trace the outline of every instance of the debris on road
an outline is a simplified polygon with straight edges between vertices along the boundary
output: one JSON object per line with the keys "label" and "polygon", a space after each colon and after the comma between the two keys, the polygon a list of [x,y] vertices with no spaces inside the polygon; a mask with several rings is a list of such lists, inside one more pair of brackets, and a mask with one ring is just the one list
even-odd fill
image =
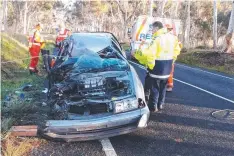
{"label": "debris on road", "polygon": [[22,136],[26,137],[27,136],[37,136],[38,126],[36,125],[28,125],[26,126],[12,126],[12,128],[10,130],[12,136]]}
{"label": "debris on road", "polygon": [[234,120],[234,110],[230,110],[226,109],[225,110],[221,110],[215,111],[211,114],[212,116],[213,117],[218,119],[227,120]]}

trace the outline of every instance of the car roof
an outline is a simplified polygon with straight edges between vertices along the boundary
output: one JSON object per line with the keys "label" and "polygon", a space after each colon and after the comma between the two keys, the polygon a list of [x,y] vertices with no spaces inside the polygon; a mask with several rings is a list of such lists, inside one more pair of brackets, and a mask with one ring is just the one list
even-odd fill
{"label": "car roof", "polygon": [[73,31],[72,36],[76,37],[77,35],[77,37],[81,36],[96,37],[103,37],[103,39],[111,42],[112,38],[113,39],[119,44],[120,44],[118,40],[114,35],[115,34],[113,34],[109,32],[74,32]]}
{"label": "car roof", "polygon": [[102,37],[109,38],[110,39],[114,37],[115,39],[115,37],[112,33],[106,32],[86,32],[88,33],[84,32],[79,33],[81,32],[76,32],[71,34],[74,36],[93,36]]}

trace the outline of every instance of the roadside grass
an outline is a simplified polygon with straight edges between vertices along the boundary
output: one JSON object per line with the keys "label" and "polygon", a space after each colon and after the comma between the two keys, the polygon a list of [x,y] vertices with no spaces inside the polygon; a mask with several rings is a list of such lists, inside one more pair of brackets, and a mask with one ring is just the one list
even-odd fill
{"label": "roadside grass", "polygon": [[[1,98],[2,96],[1,103],[1,110],[2,120],[1,129],[3,133],[8,131],[11,126],[19,123],[23,117],[30,113],[36,112],[37,107],[35,104],[40,96],[40,92],[42,89],[43,78],[36,78],[33,76],[31,77],[25,78],[17,81],[11,80],[4,80],[2,81],[1,92]],[[21,88],[18,88],[26,83],[27,83],[33,84],[32,88],[34,88],[32,90],[27,92],[23,92]],[[23,94],[23,100],[21,97],[20,99],[20,94]]]}
{"label": "roadside grass", "polygon": [[[41,92],[43,88],[43,84],[45,76],[30,75],[28,71],[28,65],[30,60],[30,56],[28,51],[28,47],[16,40],[12,38],[6,34],[1,34],[1,45],[2,49],[1,54],[1,114],[1,141],[2,145],[1,154],[5,156],[20,156],[31,155],[30,153],[34,147],[35,148],[46,141],[42,139],[32,138],[26,138],[16,137],[10,136],[8,130],[14,125],[26,125],[37,124],[41,126],[47,118],[46,114],[49,108],[41,107]],[[46,45],[47,50],[52,51],[54,46],[53,41],[49,41]],[[31,90],[27,91],[23,91],[22,87],[27,84],[32,84]],[[40,57],[39,67],[42,67],[42,60]],[[26,38],[23,34],[22,36],[17,36],[24,40]],[[23,94],[23,98],[19,97]]]}
{"label": "roadside grass", "polygon": [[216,52],[207,52],[203,50],[201,51],[199,51],[195,50],[197,51],[192,51],[185,53],[180,54],[178,57],[177,62],[183,63],[188,65],[195,66],[212,70],[225,73],[227,74],[234,75],[234,56],[229,54],[222,53]]}
{"label": "roadside grass", "polygon": [[[16,40],[10,37],[6,34],[2,34],[1,38],[2,40],[1,44],[2,48],[1,57],[2,55],[1,66],[1,100],[2,120],[1,129],[4,134],[13,124],[17,124],[24,115],[33,110],[35,106],[33,104],[38,96],[38,92],[42,90],[43,84],[45,77],[41,77],[34,75],[30,75],[27,69],[29,63],[29,59],[25,60],[21,60],[19,59],[29,58],[28,50],[27,47],[22,44]],[[27,84],[32,84],[33,90],[26,92],[22,92],[22,86]],[[21,100],[20,95],[22,93],[25,98]],[[8,63],[2,63],[6,61]]]}
{"label": "roadside grass", "polygon": [[24,71],[26,72],[19,73],[14,74],[14,78],[10,79],[3,79],[1,83],[1,97],[4,98],[8,94],[13,93],[18,90],[20,90],[23,85],[30,84],[34,85],[33,88],[35,89],[39,89],[41,86],[41,84],[39,83],[43,82],[43,77],[39,77],[35,75],[31,75],[27,72],[29,71]]}
{"label": "roadside grass", "polygon": [[[29,58],[29,55],[28,48],[24,45],[12,38],[5,34],[2,34],[1,37],[1,56],[2,62],[9,61],[13,61],[14,59],[14,63],[18,66],[16,67],[26,69],[27,67],[27,63],[30,61],[26,61],[23,59],[28,58]],[[4,64],[1,65],[4,67]]]}
{"label": "roadside grass", "polygon": [[[36,80],[38,84],[38,88],[34,88],[35,90],[27,92],[23,92],[25,96],[25,99],[20,99],[18,95],[14,93],[15,89],[16,88],[13,86],[20,86],[22,82],[23,83],[27,81],[23,79],[24,80],[17,82],[15,82],[11,80],[7,80],[7,83],[3,82],[4,88],[1,89],[3,89],[7,88],[9,91],[7,95],[11,95],[10,97],[10,101],[6,101],[8,102],[2,100],[1,105],[1,116],[2,114],[1,123],[1,141],[2,147],[1,152],[3,156],[19,156],[32,155],[29,153],[33,150],[32,149],[37,147],[42,144],[43,139],[33,138],[25,138],[15,137],[9,136],[9,129],[14,125],[20,125],[29,122],[35,122],[31,115],[32,114],[36,114],[40,111],[40,107],[36,103],[40,97],[39,94],[40,94],[38,90],[39,86],[39,79],[36,79]],[[39,112],[36,118],[40,121],[41,115]],[[33,78],[30,80],[33,81]],[[14,85],[11,83],[14,82]]]}
{"label": "roadside grass", "polygon": [[2,143],[1,154],[4,156],[22,156],[31,155],[32,150],[40,146],[41,145],[46,143],[46,140],[42,139],[34,138],[21,138],[12,136],[11,137],[9,133],[2,138]]}
{"label": "roadside grass", "polygon": [[9,130],[14,123],[15,121],[15,119],[11,117],[6,118],[2,117],[1,122],[1,133],[4,135],[7,131],[8,130]]}

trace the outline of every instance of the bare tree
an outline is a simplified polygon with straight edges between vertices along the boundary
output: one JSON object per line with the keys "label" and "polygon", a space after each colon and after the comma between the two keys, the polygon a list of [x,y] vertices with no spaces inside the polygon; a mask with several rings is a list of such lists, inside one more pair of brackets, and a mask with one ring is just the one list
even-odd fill
{"label": "bare tree", "polygon": [[164,15],[164,9],[167,2],[167,0],[162,0],[159,6],[161,7],[158,7],[157,14],[157,16],[163,17]]}
{"label": "bare tree", "polygon": [[24,13],[24,20],[23,29],[24,27],[23,32],[25,35],[27,32],[27,19],[28,7],[28,3],[26,0],[25,4]]}
{"label": "bare tree", "polygon": [[232,34],[234,30],[234,2],[233,0],[232,9],[231,16],[230,17],[228,29],[227,34]]}
{"label": "bare tree", "polygon": [[8,9],[7,0],[4,0],[2,6],[3,10],[2,8],[2,14],[3,18],[2,16],[3,20],[3,25],[2,29],[4,32],[7,27],[7,15]]}
{"label": "bare tree", "polygon": [[[120,12],[119,16],[122,22],[123,33],[124,39],[127,39],[127,25],[132,16],[134,16],[136,11],[139,9],[141,2],[137,1],[124,1],[116,0]],[[131,8],[130,6],[131,3]]]}
{"label": "bare tree", "polygon": [[150,6],[149,11],[149,16],[152,16],[153,14],[153,0],[150,0],[149,3],[150,3],[149,8]]}
{"label": "bare tree", "polygon": [[174,16],[176,18],[178,18],[178,10],[181,2],[179,1],[177,1],[176,4]]}
{"label": "bare tree", "polygon": [[230,17],[229,24],[226,37],[225,36],[226,40],[226,44],[224,52],[231,53],[232,51],[232,38],[234,30],[234,2],[233,0],[232,9],[231,15]]}
{"label": "bare tree", "polygon": [[213,48],[216,49],[217,47],[217,2],[218,1],[214,0],[213,5]]}
{"label": "bare tree", "polygon": [[190,48],[190,3],[191,5],[190,0],[188,0],[187,5],[187,15],[185,29],[184,38],[184,42],[185,48]]}

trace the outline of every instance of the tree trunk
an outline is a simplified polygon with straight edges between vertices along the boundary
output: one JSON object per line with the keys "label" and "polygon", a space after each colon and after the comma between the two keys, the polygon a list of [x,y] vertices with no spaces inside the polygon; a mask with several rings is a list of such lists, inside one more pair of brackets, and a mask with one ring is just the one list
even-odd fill
{"label": "tree trunk", "polygon": [[149,8],[150,6],[149,11],[149,16],[152,16],[153,14],[153,2],[154,4],[153,0],[150,0],[150,3]]}
{"label": "tree trunk", "polygon": [[[4,20],[5,16],[4,9],[1,9],[1,10],[0,14],[1,12],[0,21],[4,21],[1,23],[0,22],[1,31],[4,31],[4,22],[5,18]],[[3,0],[2,5],[2,6],[0,7],[5,8],[5,3]]]}
{"label": "tree trunk", "polygon": [[110,5],[111,18],[113,19],[114,18],[112,5]]}
{"label": "tree trunk", "polygon": [[29,14],[27,24],[27,30],[31,29],[30,28],[31,16]]}
{"label": "tree trunk", "polygon": [[23,33],[26,34],[27,32],[27,14],[28,10],[27,1],[25,1],[25,5],[24,16],[24,20],[23,29]]}
{"label": "tree trunk", "polygon": [[187,12],[186,25],[185,29],[184,40],[185,48],[189,49],[190,47],[190,0],[188,0]]}
{"label": "tree trunk", "polygon": [[228,29],[227,34],[225,38],[225,43],[226,41],[224,52],[230,53],[233,52],[232,45],[233,47],[232,42],[234,27],[234,2],[233,0],[232,9],[231,15],[230,17]]}
{"label": "tree trunk", "polygon": [[163,0],[161,10],[160,16],[163,17],[164,15],[164,9],[167,2],[167,0]]}
{"label": "tree trunk", "polygon": [[2,30],[5,31],[7,27],[7,15],[8,9],[7,0],[4,0],[3,3],[2,7],[3,7],[2,13],[3,17],[2,15],[3,22],[3,25]]}
{"label": "tree trunk", "polygon": [[231,16],[230,17],[228,29],[227,34],[232,34],[233,33],[234,25],[234,2],[233,0],[232,9]]}
{"label": "tree trunk", "polygon": [[216,49],[217,49],[217,2],[218,1],[214,0],[213,5],[213,48]]}
{"label": "tree trunk", "polygon": [[180,3],[180,1],[177,1],[176,4],[175,12],[174,17],[177,18],[178,16],[178,10]]}

